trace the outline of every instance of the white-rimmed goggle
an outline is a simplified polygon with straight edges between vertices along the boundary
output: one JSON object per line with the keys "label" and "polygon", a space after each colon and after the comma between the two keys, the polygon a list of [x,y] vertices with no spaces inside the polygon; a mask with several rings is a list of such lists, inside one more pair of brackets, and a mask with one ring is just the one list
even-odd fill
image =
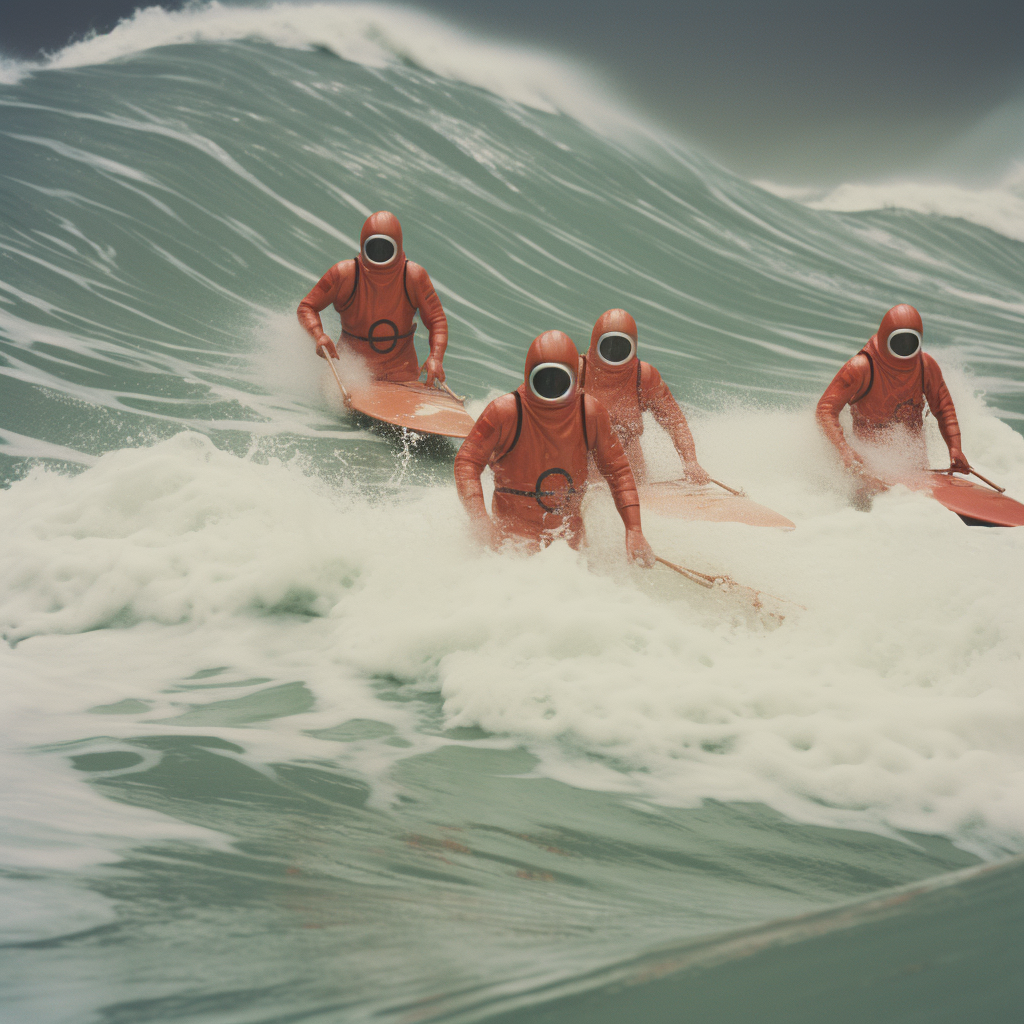
{"label": "white-rimmed goggle", "polygon": [[394,259],[398,251],[397,244],[393,237],[383,234],[375,234],[368,237],[363,244],[363,253],[367,260],[376,265],[386,265]]}
{"label": "white-rimmed goggle", "polygon": [[599,337],[597,344],[597,352],[602,361],[610,365],[617,366],[621,365],[632,359],[636,352],[636,341],[628,335],[619,331],[609,331]]}
{"label": "white-rimmed goggle", "polygon": [[571,394],[575,387],[575,373],[564,364],[555,362],[543,362],[534,367],[529,374],[528,385],[534,396],[545,402],[555,402],[563,400]]}
{"label": "white-rimmed goggle", "polygon": [[887,341],[887,349],[895,358],[906,359],[913,357],[920,351],[922,343],[922,336],[920,332],[907,328],[898,328],[889,334]]}

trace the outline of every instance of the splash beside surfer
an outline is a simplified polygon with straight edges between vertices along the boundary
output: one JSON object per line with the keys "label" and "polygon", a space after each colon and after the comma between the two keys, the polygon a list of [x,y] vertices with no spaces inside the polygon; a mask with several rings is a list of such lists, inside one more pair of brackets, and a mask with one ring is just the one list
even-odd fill
{"label": "splash beside surfer", "polygon": [[[324,330],[320,312],[333,304],[340,316],[342,329],[339,343],[362,358],[376,380],[415,381],[425,371],[427,384],[446,381],[442,363],[448,340],[447,318],[426,269],[409,260],[403,250],[401,226],[395,214],[381,210],[367,218],[361,231],[359,255],[333,265],[297,307],[298,320],[315,342],[319,357],[338,359],[337,347]],[[412,321],[417,310],[429,333],[430,354],[420,367],[412,339],[417,325]]]}
{"label": "splash beside surfer", "polygon": [[655,367],[637,358],[638,329],[634,318],[623,309],[611,309],[601,315],[593,326],[589,351],[580,361],[579,386],[586,394],[599,400],[608,410],[612,425],[624,448],[637,483],[646,483],[647,471],[640,440],[644,430],[643,413],[648,410],[669,435],[682,462],[686,479],[695,484],[709,483],[709,476],[697,461],[693,437],[683,412]]}
{"label": "splash beside surfer", "polygon": [[922,431],[925,402],[934,416],[949,452],[950,470],[966,473],[971,469],[961,448],[961,435],[954,405],[938,365],[932,357],[922,351],[923,325],[919,312],[909,304],[899,304],[886,313],[877,332],[858,353],[841,368],[817,404],[816,417],[822,431],[838,452],[845,466],[858,478],[861,498],[885,490],[888,485],[869,469],[862,455],[851,446],[839,421],[839,414],[845,406],[850,406],[854,436],[861,441],[877,445],[893,438],[899,430],[910,437],[917,449],[921,466],[926,465]]}
{"label": "splash beside surfer", "polygon": [[[628,557],[646,566],[654,565],[654,554],[641,530],[639,499],[632,470],[606,410],[600,402],[580,390],[577,383],[578,351],[570,338],[561,331],[548,331],[535,338],[528,351],[523,384],[514,392],[492,401],[480,416],[455,459],[454,473],[459,496],[481,541],[495,548],[510,538],[518,538],[536,549],[561,536],[576,550],[586,541],[581,506],[587,488],[588,454],[592,454],[598,469],[607,481],[625,528],[625,540]],[[495,486],[490,515],[486,509],[480,477],[488,464],[494,472]]]}

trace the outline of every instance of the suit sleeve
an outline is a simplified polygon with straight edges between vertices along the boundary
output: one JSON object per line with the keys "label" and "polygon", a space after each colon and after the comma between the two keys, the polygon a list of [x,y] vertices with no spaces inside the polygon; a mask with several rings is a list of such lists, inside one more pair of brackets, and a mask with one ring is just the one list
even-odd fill
{"label": "suit sleeve", "polygon": [[585,396],[585,404],[588,448],[593,454],[598,469],[609,484],[616,506],[627,529],[640,529],[640,507],[635,479],[626,454],[618,437],[612,427],[609,414],[603,404],[589,396]]}
{"label": "suit sleeve", "polygon": [[674,446],[684,464],[697,462],[693,437],[683,412],[657,369],[645,362],[641,362],[641,409],[651,411],[657,421],[670,436]]}
{"label": "suit sleeve", "polygon": [[421,319],[429,333],[430,355],[442,361],[448,342],[448,324],[443,308],[428,274],[424,268],[410,261],[408,265],[407,281],[410,300],[418,311]]}
{"label": "suit sleeve", "polygon": [[949,449],[960,448],[961,435],[953,401],[944,380],[941,370],[935,360],[929,355],[922,353],[924,364],[924,389],[929,408],[936,419],[942,436]]}
{"label": "suit sleeve", "polygon": [[821,430],[838,451],[845,465],[849,468],[857,464],[862,464],[862,460],[849,444],[839,421],[839,414],[843,408],[865,391],[870,381],[870,365],[865,356],[858,354],[842,367],[817,403],[816,418]]}
{"label": "suit sleeve", "polygon": [[455,457],[454,470],[457,491],[464,507],[471,518],[487,517],[480,476],[496,452],[502,452],[511,441],[515,428],[517,416],[514,397],[510,394],[491,402],[477,420]]}
{"label": "suit sleeve", "polygon": [[317,284],[300,303],[297,310],[298,319],[303,328],[307,331],[318,345],[329,339],[323,328],[320,312],[335,302],[340,294],[344,294],[345,283],[351,288],[354,271],[354,260],[349,260],[335,265],[326,272]]}

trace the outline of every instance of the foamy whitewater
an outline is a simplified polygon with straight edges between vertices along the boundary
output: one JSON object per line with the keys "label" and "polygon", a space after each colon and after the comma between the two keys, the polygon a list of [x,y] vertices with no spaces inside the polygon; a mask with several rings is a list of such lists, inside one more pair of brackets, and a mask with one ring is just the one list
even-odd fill
{"label": "foamy whitewater", "polygon": [[[1024,531],[970,528],[932,500],[897,486],[861,512],[812,419],[816,397],[897,300],[916,304],[955,401],[971,464],[1024,498],[1024,251],[1013,176],[968,200],[951,185],[903,201],[891,189],[788,198],[737,178],[633,114],[563,59],[484,42],[420,14],[369,5],[203,6],[172,14],[156,7],[36,64],[3,65],[0,185],[0,694],[2,1001],[16,1021],[547,1020],[649,1019],[699,992],[658,995],[668,969],[643,968],[626,986],[628,1003],[586,1002],[604,970],[663,943],[695,942],[711,1007],[750,991],[747,1009],[769,1020],[858,1019],[841,981],[822,976],[812,935],[879,917],[856,902],[903,884],[956,893],[930,917],[895,898],[904,930],[966,936],[996,975],[974,988],[950,968],[927,967],[922,990],[894,993],[872,1019],[1015,1018],[1021,973],[996,967],[1019,945],[1020,896],[973,871],[1024,851]],[[353,254],[363,218],[377,208],[400,215],[409,256],[429,269],[450,320],[449,381],[473,413],[520,381],[526,345],[543,328],[562,327],[583,347],[599,312],[624,305],[640,322],[640,345],[685,406],[704,467],[797,523],[793,532],[644,516],[645,534],[664,557],[762,589],[782,622],[736,595],[626,564],[620,522],[607,496],[587,497],[588,550],[555,544],[535,557],[479,551],[468,538],[452,478],[453,443],[393,437],[348,416],[293,312],[326,267]],[[788,945],[771,977],[816,980],[813,1014],[765,1010],[718,936],[842,904],[843,924],[757,934]],[[869,922],[841,958],[861,978],[892,958]],[[644,444],[655,477],[679,475],[677,456],[652,420]],[[942,466],[945,448],[930,416],[925,426],[931,465]]]}

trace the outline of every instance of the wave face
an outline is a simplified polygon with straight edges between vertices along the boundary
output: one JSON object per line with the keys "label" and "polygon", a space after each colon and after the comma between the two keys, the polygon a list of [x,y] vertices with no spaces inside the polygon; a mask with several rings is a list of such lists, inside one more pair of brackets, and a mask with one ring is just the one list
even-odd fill
{"label": "wave face", "polygon": [[[669,941],[694,940],[828,906],[1024,849],[1021,531],[971,530],[928,500],[898,488],[858,513],[812,422],[815,397],[897,300],[917,305],[956,402],[969,458],[1019,496],[1024,493],[1024,248],[1019,240],[972,222],[894,208],[847,214],[805,207],[739,179],[617,106],[561,60],[484,43],[415,14],[364,6],[207,7],[170,15],[156,7],[39,65],[6,65],[0,93],[0,633],[0,760],[9,799],[0,856],[5,999],[21,1020],[482,1020],[547,990],[583,992],[593,971]],[[379,208],[401,216],[409,256],[429,269],[450,319],[449,380],[474,409],[517,384],[530,338],[558,326],[584,345],[601,310],[624,305],[638,318],[642,348],[687,407],[702,463],[798,523],[791,534],[645,517],[645,532],[667,557],[738,578],[793,601],[783,625],[772,629],[727,595],[691,591],[673,574],[627,568],[615,511],[592,498],[586,557],[556,544],[535,558],[479,553],[469,543],[451,479],[452,446],[396,441],[346,417],[294,317],[294,306],[328,265],[353,254],[364,216]],[[655,427],[644,436],[650,465],[667,478],[680,468]],[[927,444],[937,465],[944,448],[932,422]],[[939,1020],[924,986],[914,1005]]]}

